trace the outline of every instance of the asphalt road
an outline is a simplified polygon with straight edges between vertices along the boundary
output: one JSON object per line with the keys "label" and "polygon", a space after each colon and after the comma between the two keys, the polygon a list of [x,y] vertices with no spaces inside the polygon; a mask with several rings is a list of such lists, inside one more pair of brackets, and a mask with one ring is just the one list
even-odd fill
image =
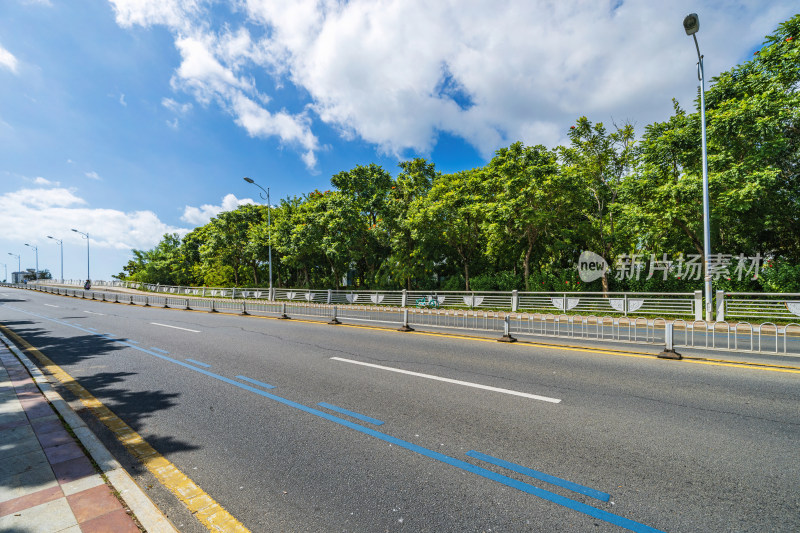
{"label": "asphalt road", "polygon": [[[6,288],[0,291],[0,322],[30,342],[78,381],[252,531],[620,531],[800,531],[800,472],[797,449],[800,433],[800,374],[785,368],[751,368],[572,349],[370,328],[150,308],[80,300]],[[93,424],[101,436],[182,531],[202,531],[203,527],[120,446],[103,426]]]}

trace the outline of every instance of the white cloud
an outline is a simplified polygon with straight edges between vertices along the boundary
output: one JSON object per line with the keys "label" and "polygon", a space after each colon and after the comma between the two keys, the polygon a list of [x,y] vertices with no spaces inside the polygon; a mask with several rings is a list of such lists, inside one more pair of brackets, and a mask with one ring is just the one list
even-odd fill
{"label": "white cloud", "polygon": [[191,103],[179,103],[173,99],[169,98],[162,98],[162,106],[175,113],[180,114],[185,114],[192,110],[193,106]]}
{"label": "white cloud", "polygon": [[[708,78],[741,62],[778,23],[796,13],[795,1],[777,0],[766,6],[744,0],[722,4],[708,0],[678,0],[668,3],[643,0],[559,1],[508,0],[503,2],[399,0],[291,0],[230,0],[234,17],[220,24],[217,5],[212,12],[202,0],[112,0],[120,26],[160,24],[170,27],[182,59],[171,81],[174,89],[187,91],[204,105],[220,104],[250,136],[275,137],[298,148],[310,169],[320,148],[313,123],[320,119],[347,139],[360,138],[390,153],[430,153],[442,132],[463,138],[487,157],[497,148],[517,140],[552,145],[563,141],[569,126],[582,114],[594,121],[632,121],[640,126],[669,117],[673,96],[690,109],[696,92],[695,48],[680,24],[686,12],[697,11],[702,19],[700,45],[705,57]],[[269,108],[283,84],[292,84],[300,96],[299,110]]]}
{"label": "white cloud", "polygon": [[95,171],[85,172],[85,176],[93,180],[101,181],[102,179]]}
{"label": "white cloud", "polygon": [[[210,34],[179,38],[175,43],[183,59],[172,80],[173,87],[185,90],[193,94],[198,101],[205,105],[215,100],[234,117],[234,121],[253,137],[277,137],[284,143],[300,146],[304,151],[302,159],[310,169],[316,165],[315,151],[319,149],[318,140],[311,130],[310,121],[305,113],[293,115],[283,110],[273,113],[247,95],[251,95],[266,103],[269,98],[256,92],[252,80],[236,74],[241,56],[249,54],[249,37],[240,32],[239,37],[222,39],[221,44]],[[220,57],[227,57],[230,66],[224,66]],[[161,102],[168,107],[173,106],[170,99]]]}
{"label": "white cloud", "polygon": [[120,26],[129,27],[136,25],[146,26],[151,25],[163,25],[179,29],[186,27],[191,16],[198,13],[203,2],[202,0],[109,0],[114,7],[117,22]]}
{"label": "white cloud", "polygon": [[15,56],[13,55],[0,44],[0,66],[9,70],[13,73],[17,74],[17,66],[18,62]]}
{"label": "white cloud", "polygon": [[221,212],[231,211],[242,205],[251,204],[256,203],[251,199],[238,199],[234,194],[227,194],[222,200],[221,205],[214,205],[206,204],[199,207],[185,206],[184,213],[181,217],[183,221],[196,226],[204,225]]}
{"label": "white cloud", "polygon": [[53,186],[57,187],[60,186],[60,182],[55,182],[45,179],[47,178],[41,177],[36,177],[33,181],[34,184],[44,186]]}
{"label": "white cloud", "polygon": [[164,234],[174,232],[185,234],[188,230],[167,225],[160,221],[155,213],[148,211],[125,212],[112,209],[92,209],[84,199],[77,196],[74,189],[59,188],[41,189],[22,189],[0,195],[0,227],[4,227],[4,235],[10,235],[22,242],[37,242],[45,235],[59,235],[67,242],[80,242],[81,236],[69,230],[76,228],[89,233],[92,239],[92,246],[128,250],[132,248],[152,248]]}
{"label": "white cloud", "polygon": [[125,100],[125,94],[123,93],[121,93],[119,98],[119,102],[122,106],[127,107],[127,103]]}

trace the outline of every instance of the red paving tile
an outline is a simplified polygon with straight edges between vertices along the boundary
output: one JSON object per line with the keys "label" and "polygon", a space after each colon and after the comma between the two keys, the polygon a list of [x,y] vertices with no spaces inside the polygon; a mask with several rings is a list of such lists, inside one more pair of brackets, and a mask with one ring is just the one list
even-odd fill
{"label": "red paving tile", "polygon": [[37,436],[42,447],[46,448],[61,445],[75,441],[73,439],[65,429],[60,428],[50,432],[40,434]]}
{"label": "red paving tile", "polygon": [[0,517],[15,513],[45,503],[64,497],[63,491],[59,486],[47,488],[31,494],[3,502],[0,502]]}
{"label": "red paving tile", "polygon": [[33,395],[36,394],[42,395],[38,388],[35,388],[35,384],[32,388],[24,387],[15,387],[14,391],[20,399],[24,398],[25,399],[32,399]]}
{"label": "red paving tile", "polygon": [[79,524],[107,514],[117,510],[122,510],[121,504],[111,492],[107,485],[101,485],[96,487],[76,493],[67,497],[67,500]]}
{"label": "red paving tile", "polygon": [[73,442],[67,442],[67,443],[56,446],[44,448],[45,454],[52,465],[80,457],[84,457],[84,453],[78,445]]}
{"label": "red paving tile", "polygon": [[51,465],[57,479],[60,484],[71,482],[96,473],[94,467],[86,457],[82,456],[77,458]]}
{"label": "red paving tile", "polygon": [[32,407],[43,404],[46,405],[48,404],[47,400],[40,395],[36,398],[19,398],[20,403],[23,407],[25,409],[29,407]]}
{"label": "red paving tile", "polygon": [[63,429],[63,425],[61,421],[57,418],[45,420],[40,419],[32,420],[30,423],[34,431],[38,436],[42,434],[54,431],[58,429]]}
{"label": "red paving tile", "polygon": [[83,533],[139,533],[139,529],[124,509],[120,508],[119,510],[103,515],[83,523],[79,526]]}
{"label": "red paving tile", "polygon": [[47,402],[43,404],[37,404],[33,406],[25,408],[25,412],[30,420],[46,417],[54,415],[54,411]]}

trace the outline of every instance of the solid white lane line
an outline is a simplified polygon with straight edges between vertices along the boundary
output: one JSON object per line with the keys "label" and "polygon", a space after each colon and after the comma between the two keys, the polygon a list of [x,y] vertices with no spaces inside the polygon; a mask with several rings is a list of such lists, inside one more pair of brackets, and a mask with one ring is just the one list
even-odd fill
{"label": "solid white lane line", "polygon": [[96,315],[105,316],[105,315],[101,313],[91,312],[93,311],[84,310],[85,313],[93,314]]}
{"label": "solid white lane line", "polygon": [[164,324],[156,323],[151,323],[149,324],[165,327],[192,332],[198,333],[201,331],[191,329],[174,326]]}
{"label": "solid white lane line", "polygon": [[57,308],[60,306],[49,304],[43,304],[46,306]]}
{"label": "solid white lane line", "polygon": [[390,367],[369,363],[337,357],[333,357],[330,359],[388,371],[450,383],[485,390],[523,397],[553,403],[561,403],[560,399],[551,398],[517,391],[457,380],[433,375],[426,374]]}

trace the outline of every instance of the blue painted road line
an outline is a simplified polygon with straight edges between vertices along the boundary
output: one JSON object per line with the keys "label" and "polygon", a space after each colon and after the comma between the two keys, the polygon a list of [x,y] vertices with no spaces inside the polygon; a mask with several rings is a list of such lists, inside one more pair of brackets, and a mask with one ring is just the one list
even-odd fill
{"label": "blue painted road line", "polygon": [[[307,413],[330,421],[405,449],[521,491],[598,519],[638,533],[665,533],[663,531],[565,497],[472,464],[420,446],[339,417],[233,380],[226,377],[156,352],[152,351],[120,341],[116,342],[210,377]],[[78,330],[85,331],[84,327],[26,311],[12,306],[7,306],[19,312],[68,326]]]}
{"label": "blue painted road line", "polygon": [[325,408],[339,413],[344,414],[362,421],[370,423],[374,425],[382,425],[385,423],[383,421],[358,413],[330,404],[321,401],[318,405]]}
{"label": "blue painted road line", "polygon": [[578,493],[586,495],[601,501],[606,502],[610,500],[610,495],[600,491],[560,478],[547,474],[513,463],[472,450],[469,450],[466,455],[516,472],[572,491]]}
{"label": "blue painted road line", "polygon": [[202,367],[206,368],[210,368],[212,365],[208,364],[188,358],[185,358],[185,360]]}
{"label": "blue painted road line", "polygon": [[236,378],[259,386],[267,389],[271,389],[275,388],[275,386],[241,375],[237,375]]}
{"label": "blue painted road line", "polygon": [[169,354],[169,352],[155,347],[151,347],[148,349],[164,354]]}

